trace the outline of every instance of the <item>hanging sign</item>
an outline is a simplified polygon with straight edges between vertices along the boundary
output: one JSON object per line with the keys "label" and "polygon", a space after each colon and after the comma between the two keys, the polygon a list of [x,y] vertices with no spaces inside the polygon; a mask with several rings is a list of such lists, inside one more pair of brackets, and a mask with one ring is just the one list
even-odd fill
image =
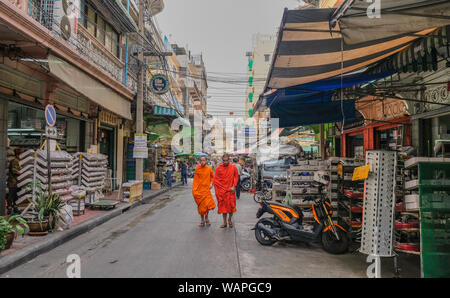
{"label": "hanging sign", "polygon": [[149,87],[152,92],[158,94],[165,94],[169,89],[169,81],[168,77],[162,74],[157,74],[150,79],[150,82]]}
{"label": "hanging sign", "polygon": [[134,143],[133,154],[133,158],[148,158],[147,136],[146,134],[145,134],[135,134]]}

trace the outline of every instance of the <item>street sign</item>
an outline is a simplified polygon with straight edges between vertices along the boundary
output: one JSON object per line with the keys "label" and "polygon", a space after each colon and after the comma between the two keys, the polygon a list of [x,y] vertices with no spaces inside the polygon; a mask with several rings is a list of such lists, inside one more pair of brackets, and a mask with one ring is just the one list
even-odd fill
{"label": "street sign", "polygon": [[57,128],[55,127],[46,126],[45,130],[45,134],[47,138],[56,138],[57,136]]}
{"label": "street sign", "polygon": [[48,126],[52,127],[55,125],[56,121],[56,112],[54,106],[49,104],[49,105],[46,106],[45,111],[45,116],[46,122]]}
{"label": "street sign", "polygon": [[169,89],[169,81],[168,77],[162,74],[157,74],[150,79],[149,87],[152,92],[158,94],[165,94]]}

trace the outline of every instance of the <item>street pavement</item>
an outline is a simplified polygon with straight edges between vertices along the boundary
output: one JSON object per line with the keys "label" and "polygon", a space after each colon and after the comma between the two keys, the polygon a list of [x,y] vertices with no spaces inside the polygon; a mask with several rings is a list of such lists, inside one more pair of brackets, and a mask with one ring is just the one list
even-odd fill
{"label": "street pavement", "polygon": [[[77,254],[81,258],[81,277],[173,277],[186,278],[293,277],[365,277],[367,266],[364,255],[356,252],[336,256],[325,253],[319,245],[277,243],[270,247],[261,246],[256,240],[252,228],[257,220],[255,215],[259,205],[255,203],[249,193],[241,193],[241,199],[237,201],[237,212],[233,218],[236,227],[223,229],[219,227],[222,222],[222,216],[217,214],[217,209],[210,213],[211,227],[199,227],[200,220],[191,192],[192,179],[187,186],[180,186],[146,204],[136,207],[96,228],[0,276],[1,277],[67,277],[66,272],[70,264],[66,260],[68,255]],[[402,277],[418,277],[418,259],[413,256],[407,256],[399,260],[403,270]],[[382,259],[383,277],[392,277],[392,259]]]}

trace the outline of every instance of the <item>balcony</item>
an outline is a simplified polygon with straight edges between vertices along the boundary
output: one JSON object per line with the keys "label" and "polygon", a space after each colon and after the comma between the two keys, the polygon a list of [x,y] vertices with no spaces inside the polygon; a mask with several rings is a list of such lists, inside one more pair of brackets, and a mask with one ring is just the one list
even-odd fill
{"label": "balcony", "polygon": [[[123,84],[124,80],[124,64],[120,58],[123,54],[123,48],[120,42],[119,33],[100,27],[91,21],[79,7],[71,6],[64,8],[61,0],[30,0],[25,2],[28,10],[27,14],[46,28],[53,34],[60,37],[66,42],[68,46],[75,50],[89,61],[111,76],[118,82]],[[125,30],[131,30],[131,25],[123,21],[115,26]]]}

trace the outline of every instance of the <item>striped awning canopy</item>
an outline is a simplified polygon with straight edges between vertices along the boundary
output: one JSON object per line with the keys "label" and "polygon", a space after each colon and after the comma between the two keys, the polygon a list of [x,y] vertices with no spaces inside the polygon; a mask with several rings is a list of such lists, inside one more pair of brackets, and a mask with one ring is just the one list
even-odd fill
{"label": "striped awning canopy", "polygon": [[331,28],[338,22],[344,39],[345,44],[356,44],[393,36],[410,35],[429,28],[435,28],[450,25],[450,0],[385,0],[379,1],[379,5],[371,3],[374,1],[365,1],[345,0],[339,8],[337,8],[330,21]]}
{"label": "striped awning canopy", "polygon": [[[300,10],[285,10],[279,32],[275,53],[266,83],[265,91],[295,86],[336,76],[365,68],[390,56],[408,47],[419,36],[392,36],[367,42],[349,45],[343,41],[338,23],[334,29],[330,30],[329,21],[336,9],[302,9]],[[435,29],[421,30],[418,34],[428,34]]]}

